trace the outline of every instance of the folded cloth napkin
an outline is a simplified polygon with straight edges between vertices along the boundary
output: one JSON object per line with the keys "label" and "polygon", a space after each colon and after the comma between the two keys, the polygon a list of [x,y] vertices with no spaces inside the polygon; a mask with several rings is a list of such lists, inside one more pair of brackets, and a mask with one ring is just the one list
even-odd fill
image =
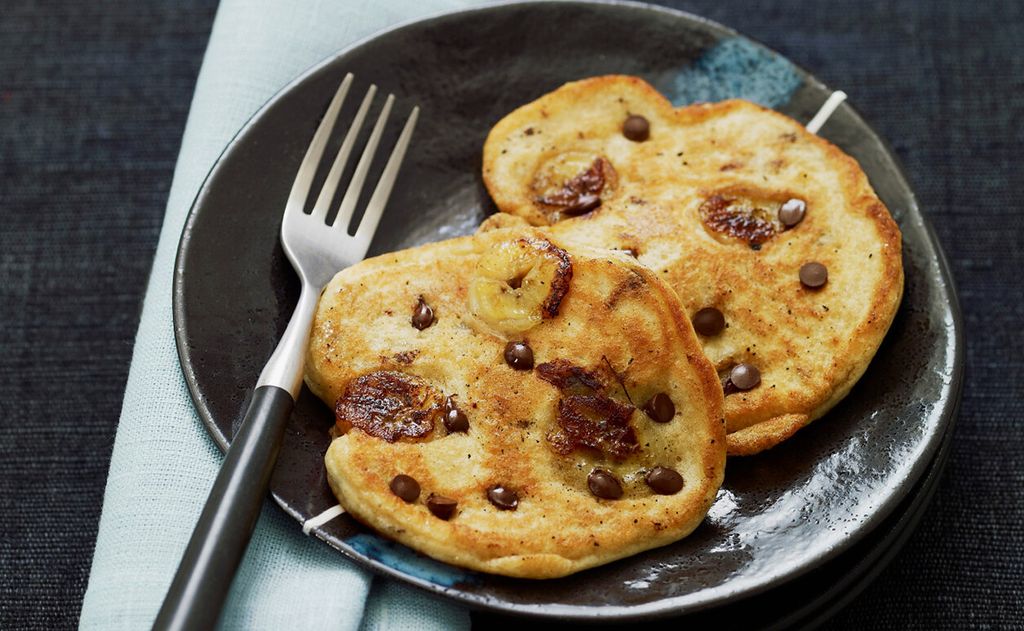
{"label": "folded cloth napkin", "polygon": [[[223,458],[197,417],[179,367],[173,336],[171,302],[173,265],[178,237],[192,201],[209,169],[235,132],[272,95],[304,69],[372,32],[401,21],[473,4],[475,0],[300,0],[224,0],[219,7],[193,99],[144,305],[112,457],[92,569],[79,625],[84,629],[143,629],[151,626]],[[236,578],[220,624],[223,629],[456,629],[469,627],[468,614],[458,607],[367,573],[320,542],[303,536],[299,525],[268,500]]]}

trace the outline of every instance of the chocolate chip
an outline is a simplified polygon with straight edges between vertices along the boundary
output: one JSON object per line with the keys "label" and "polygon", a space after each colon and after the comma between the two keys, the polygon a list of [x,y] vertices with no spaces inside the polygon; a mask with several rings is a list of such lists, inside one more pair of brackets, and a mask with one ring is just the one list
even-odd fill
{"label": "chocolate chip", "polygon": [[724,316],[721,311],[713,307],[706,307],[697,311],[692,318],[692,323],[695,330],[700,334],[706,336],[714,336],[719,334],[725,327],[725,321]]}
{"label": "chocolate chip", "polygon": [[784,225],[791,228],[795,226],[801,222],[805,215],[806,209],[806,204],[802,199],[794,198],[785,202],[780,208],[778,212],[778,218]]}
{"label": "chocolate chip", "polygon": [[468,418],[465,413],[456,406],[453,397],[448,397],[446,401],[443,422],[446,429],[449,433],[456,432],[466,432],[469,428]]}
{"label": "chocolate chip", "polygon": [[426,503],[428,510],[437,517],[443,520],[449,520],[454,514],[457,507],[457,501],[453,499],[431,493],[427,498]]}
{"label": "chocolate chip", "polygon": [[623,493],[622,487],[619,481],[610,473],[601,469],[594,469],[588,476],[587,482],[589,490],[594,496],[604,499],[617,499],[621,497]]}
{"label": "chocolate chip", "polygon": [[421,490],[420,486],[415,479],[407,475],[399,474],[394,477],[390,483],[390,489],[394,494],[407,503],[411,503],[417,500],[420,494]]}
{"label": "chocolate chip", "polygon": [[644,412],[653,420],[660,423],[666,423],[672,420],[675,415],[675,407],[672,401],[668,395],[662,392],[654,395],[643,407]]}
{"label": "chocolate chip", "polygon": [[800,267],[799,274],[800,283],[809,288],[818,288],[826,284],[828,277],[828,273],[827,269],[823,264],[816,262],[809,262]]}
{"label": "chocolate chip", "polygon": [[516,510],[519,498],[517,493],[501,485],[496,485],[487,490],[487,496],[490,502],[496,507],[501,510]]}
{"label": "chocolate chip", "polygon": [[740,363],[733,367],[729,376],[729,382],[739,390],[744,391],[749,390],[759,385],[761,379],[759,369],[751,364],[745,363]]}
{"label": "chocolate chip", "polygon": [[602,201],[599,195],[593,194],[586,194],[581,196],[571,204],[560,209],[560,212],[565,215],[581,215],[593,211],[601,205]]}
{"label": "chocolate chip", "polygon": [[643,142],[649,138],[650,125],[648,121],[645,117],[637,115],[630,115],[623,124],[622,131],[623,135],[629,140],[637,142]]}
{"label": "chocolate chip", "polygon": [[510,342],[505,346],[504,357],[507,364],[511,367],[518,370],[531,370],[534,364],[534,359],[532,349],[524,342]]}
{"label": "chocolate chip", "polygon": [[645,480],[648,485],[655,493],[663,495],[672,495],[680,491],[684,485],[684,481],[681,475],[677,471],[665,467],[657,466],[648,472],[645,477]]}
{"label": "chocolate chip", "polygon": [[416,307],[414,309],[411,321],[413,327],[419,330],[425,329],[432,325],[435,321],[433,309],[427,304],[421,296]]}

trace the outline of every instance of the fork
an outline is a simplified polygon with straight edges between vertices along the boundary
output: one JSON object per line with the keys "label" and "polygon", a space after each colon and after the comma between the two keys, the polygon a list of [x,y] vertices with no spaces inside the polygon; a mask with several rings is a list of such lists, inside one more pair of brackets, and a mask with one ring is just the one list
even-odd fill
{"label": "fork", "polygon": [[335,93],[306,152],[295,179],[284,210],[280,238],[287,257],[301,280],[301,294],[284,334],[260,375],[241,426],[232,442],[154,624],[154,630],[213,629],[257,521],[289,416],[301,390],[305,352],[320,291],[337,271],[363,260],[384,210],[418,118],[418,106],[412,109],[353,236],[347,230],[395,98],[389,94],[372,130],[332,225],[326,222],[327,212],[336,193],[339,181],[376,92],[376,86],[370,86],[341,145],[310,214],[303,210],[338,115],[353,81],[353,74],[347,74]]}

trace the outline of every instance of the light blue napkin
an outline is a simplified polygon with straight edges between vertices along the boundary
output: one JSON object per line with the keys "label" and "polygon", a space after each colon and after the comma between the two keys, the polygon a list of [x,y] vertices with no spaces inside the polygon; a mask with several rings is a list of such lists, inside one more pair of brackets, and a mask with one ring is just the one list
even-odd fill
{"label": "light blue napkin", "polygon": [[[179,368],[172,330],[171,297],[172,272],[177,242],[187,211],[204,177],[228,141],[261,104],[304,69],[362,37],[396,22],[476,3],[472,0],[224,0],[219,8],[194,95],[143,310],[111,462],[91,574],[79,624],[83,629],[146,629],[152,624],[222,459],[196,415]],[[225,629],[468,629],[468,616],[463,610],[400,585],[372,577],[321,542],[302,536],[299,524],[268,501],[236,580],[220,626]]]}

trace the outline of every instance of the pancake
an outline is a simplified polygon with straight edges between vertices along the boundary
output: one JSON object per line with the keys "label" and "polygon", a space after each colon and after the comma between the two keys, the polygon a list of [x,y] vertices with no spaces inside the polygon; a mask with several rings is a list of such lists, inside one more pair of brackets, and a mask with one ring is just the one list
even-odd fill
{"label": "pancake", "polygon": [[306,362],[306,384],[336,412],[336,434],[325,457],[330,485],[345,510],[377,531],[441,561],[490,573],[533,578],[558,577],[675,541],[690,533],[704,517],[723,478],[725,454],[721,388],[672,289],[628,256],[563,244],[534,229],[520,228],[449,240],[369,259],[339,273],[325,288],[315,319]]}
{"label": "pancake", "polygon": [[483,148],[483,181],[502,214],[487,220],[481,230],[524,223],[546,227],[555,238],[566,243],[629,251],[676,290],[688,316],[695,319],[704,350],[724,384],[729,455],[750,455],[776,445],[836,405],[862,375],[892,322],[902,295],[901,233],[855,160],[788,117],[746,101],[734,100],[675,108],[650,85],[635,77],[606,76],[570,83],[512,112],[493,127]]}

